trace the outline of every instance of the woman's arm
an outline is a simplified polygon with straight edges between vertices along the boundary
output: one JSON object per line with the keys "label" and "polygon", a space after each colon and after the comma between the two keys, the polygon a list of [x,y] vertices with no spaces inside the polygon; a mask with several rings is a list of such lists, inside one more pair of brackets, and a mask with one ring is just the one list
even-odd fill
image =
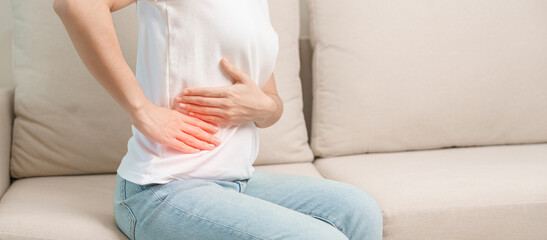
{"label": "woman's arm", "polygon": [[220,61],[224,68],[231,76],[235,81],[233,85],[217,87],[197,87],[185,88],[180,95],[175,98],[177,110],[212,123],[217,123],[230,125],[235,124],[241,124],[253,121],[257,127],[262,128],[269,127],[279,120],[282,114],[283,108],[283,104],[277,93],[273,72],[265,85],[261,88],[245,73],[240,69],[233,65],[225,58]]}
{"label": "woman's arm", "polygon": [[119,9],[128,5],[136,0],[95,0],[91,1],[87,0],[55,0],[53,6],[56,13],[62,21],[80,57],[90,72],[95,78],[110,94],[121,106],[131,116],[144,105],[148,100],[139,85],[132,71],[124,59],[120,48],[118,42],[111,15],[111,9]]}
{"label": "woman's arm", "polygon": [[55,0],[53,6],[56,13],[62,21],[81,59],[90,72],[95,78],[110,94],[130,116],[132,122],[136,128],[148,137],[160,143],[188,153],[193,153],[203,149],[209,150],[213,148],[208,143],[220,144],[220,140],[211,134],[219,131],[212,124],[167,108],[157,106],[148,99],[139,84],[134,74],[123,57],[118,41],[112,18],[111,13],[130,4],[136,0]]}
{"label": "woman's arm", "polygon": [[275,111],[272,115],[264,115],[258,118],[254,121],[256,126],[259,128],[265,128],[270,126],[276,123],[280,118],[282,114],[283,110],[283,103],[278,95],[275,80],[273,72],[268,80],[262,88],[262,91],[273,100],[274,100],[276,104]]}

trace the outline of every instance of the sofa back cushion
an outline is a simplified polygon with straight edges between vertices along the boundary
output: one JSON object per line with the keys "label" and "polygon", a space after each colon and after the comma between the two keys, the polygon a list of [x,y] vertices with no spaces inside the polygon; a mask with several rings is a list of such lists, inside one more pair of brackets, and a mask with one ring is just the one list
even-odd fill
{"label": "sofa back cushion", "polygon": [[467,146],[547,142],[547,0],[519,0],[497,1],[493,0],[431,1],[383,1],[361,0],[336,1],[326,0],[307,0],[310,11],[310,40],[314,50],[312,63],[314,103],[312,113],[311,147],[315,155],[322,157],[372,152],[385,152]]}
{"label": "sofa back cushion", "polygon": [[303,110],[303,100],[302,85],[300,77],[300,58],[299,54],[300,20],[300,14],[299,1],[293,0],[269,0],[270,18],[273,26],[279,36],[280,46],[279,54],[277,58],[274,73],[278,94],[283,102],[283,112],[281,117],[278,122],[267,128],[259,128],[260,141],[259,142],[259,153],[255,165],[304,162],[311,162],[315,159],[308,142],[308,132],[306,128]]}
{"label": "sofa back cushion", "polygon": [[[56,175],[104,173],[115,173],[120,162],[127,151],[127,142],[131,135],[131,124],[127,115],[117,103],[87,70],[77,54],[61,21],[52,9],[53,1],[12,0],[14,31],[14,76],[16,86],[14,104],[15,115],[10,174],[15,178]],[[270,8],[272,23],[278,33],[280,42],[280,51],[274,72],[280,97],[284,102],[284,113],[279,122],[267,129],[259,129],[260,139],[260,151],[255,165],[274,163],[295,162],[312,162],[313,155],[307,143],[307,134],[302,109],[302,101],[299,74],[298,44],[299,30],[296,23],[298,18],[298,2],[290,0],[270,0]],[[138,28],[137,21],[136,3],[112,13],[118,37],[125,58],[135,73]]]}
{"label": "sofa back cushion", "polygon": [[0,88],[7,87],[13,87],[12,70],[12,56],[11,52],[12,44],[12,35],[13,29],[11,9],[11,0],[0,0],[0,4],[3,8],[0,8]]}

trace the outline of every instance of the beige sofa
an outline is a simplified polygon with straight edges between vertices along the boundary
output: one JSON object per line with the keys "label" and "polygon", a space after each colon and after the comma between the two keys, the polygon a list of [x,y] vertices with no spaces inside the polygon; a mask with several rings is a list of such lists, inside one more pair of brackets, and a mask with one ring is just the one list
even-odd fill
{"label": "beige sofa", "polygon": [[[376,199],[384,215],[384,239],[547,239],[547,13],[547,2],[542,0],[498,1],[491,0],[438,2],[424,1],[361,1],[306,0],[304,6],[309,11],[310,46],[299,40],[299,2],[295,0],[269,0],[272,22],[280,38],[280,52],[275,71],[277,86],[285,107],[282,119],[272,127],[260,130],[260,151],[254,170],[280,172],[326,178],[353,184],[364,189]],[[127,148],[127,141],[130,136],[130,123],[124,112],[88,72],[77,55],[60,21],[52,9],[52,1],[12,0],[13,40],[13,80],[16,88],[1,88],[0,94],[0,239],[127,239],[116,226],[112,206],[115,172]],[[112,13],[121,48],[128,63],[134,70],[137,45],[136,4]]]}

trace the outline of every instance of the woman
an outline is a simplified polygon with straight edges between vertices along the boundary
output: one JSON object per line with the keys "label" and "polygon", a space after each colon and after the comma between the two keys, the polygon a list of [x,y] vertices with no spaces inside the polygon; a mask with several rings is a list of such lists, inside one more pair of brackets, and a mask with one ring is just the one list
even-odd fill
{"label": "woman", "polygon": [[93,75],[131,117],[133,135],[128,142],[128,150],[117,171],[114,199],[114,213],[117,225],[124,234],[132,239],[382,239],[382,213],[374,200],[364,191],[352,185],[331,180],[294,175],[254,171],[253,165],[258,153],[258,138],[257,127],[266,128],[277,122],[282,113],[282,102],[277,94],[273,72],[279,48],[277,34],[270,23],[268,0],[136,0],[139,21],[139,43],[136,74],[134,75],[124,60],[118,44],[110,13],[131,4],[134,0],[55,0],[54,8],[64,24],[82,60]]}

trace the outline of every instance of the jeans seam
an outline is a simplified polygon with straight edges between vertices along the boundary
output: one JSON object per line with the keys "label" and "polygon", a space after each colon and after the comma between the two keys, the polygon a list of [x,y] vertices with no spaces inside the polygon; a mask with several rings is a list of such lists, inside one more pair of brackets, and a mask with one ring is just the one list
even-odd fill
{"label": "jeans seam", "polygon": [[126,180],[124,179],[122,179],[122,186],[123,190],[122,188],[123,197],[122,201],[126,199],[127,199],[126,188]]}
{"label": "jeans seam", "polygon": [[150,189],[153,193],[156,199],[167,204],[177,210],[183,212],[181,213],[187,214],[212,223],[241,233],[261,240],[266,240],[264,239],[244,231],[228,226],[222,224],[214,221],[188,212],[181,209],[169,202],[160,198],[153,189]]}
{"label": "jeans seam", "polygon": [[122,180],[123,184],[122,183],[124,197],[123,198],[120,202],[129,212],[131,217],[130,228],[130,238],[131,240],[135,240],[135,232],[136,218],[131,208],[124,202],[127,198],[126,191],[127,193],[126,188],[127,180],[124,179]]}
{"label": "jeans seam", "polygon": [[122,201],[121,200],[121,204],[126,208],[127,208],[130,213],[131,218],[130,229],[130,238],[131,240],[135,240],[135,229],[136,221],[137,221],[135,216],[132,210],[127,204]]}
{"label": "jeans seam", "polygon": [[335,221],[327,220],[329,219],[320,216],[314,213],[310,212],[305,212],[303,213],[311,216],[322,220],[328,223],[339,230],[339,231],[344,232],[344,229],[342,227],[338,227],[338,225],[334,223]]}

